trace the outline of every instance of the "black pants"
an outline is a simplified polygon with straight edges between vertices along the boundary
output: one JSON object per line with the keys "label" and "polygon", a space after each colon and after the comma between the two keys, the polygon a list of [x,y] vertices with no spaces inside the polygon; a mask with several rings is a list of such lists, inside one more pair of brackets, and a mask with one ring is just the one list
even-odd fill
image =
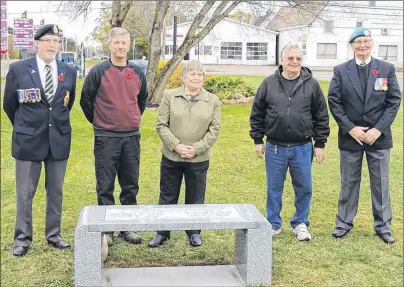
{"label": "black pants", "polygon": [[[159,205],[177,204],[178,202],[183,175],[185,178],[185,204],[203,204],[205,198],[207,173],[209,166],[209,161],[199,162],[200,163],[180,162],[171,161],[162,155],[160,174],[160,190]],[[185,232],[190,236],[192,234],[199,234],[201,230],[189,230]],[[168,236],[171,231],[158,231],[157,234]]]}
{"label": "black pants", "polygon": [[118,180],[121,188],[120,199],[121,205],[137,205],[136,197],[139,190],[138,182],[139,178],[140,148],[140,135],[136,135],[129,137],[112,137],[96,136],[94,143],[95,166],[97,199],[99,205],[115,205],[114,194],[113,196],[116,175],[118,175]]}

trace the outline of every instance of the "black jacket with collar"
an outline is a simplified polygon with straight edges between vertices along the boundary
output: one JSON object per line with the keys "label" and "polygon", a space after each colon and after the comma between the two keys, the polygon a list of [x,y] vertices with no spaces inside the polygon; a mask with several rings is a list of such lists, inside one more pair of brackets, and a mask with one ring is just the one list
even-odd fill
{"label": "black jacket with collar", "polygon": [[306,143],[314,139],[315,143],[315,147],[324,147],[330,132],[328,111],[325,99],[319,83],[312,76],[310,69],[302,67],[300,77],[292,94],[290,96],[282,85],[280,79],[282,71],[282,66],[279,66],[278,70],[272,75],[268,77],[263,81],[258,90],[252,108],[250,118],[250,135],[254,140],[255,144],[263,143],[263,137],[266,136],[266,140],[274,144],[289,146],[297,145]]}

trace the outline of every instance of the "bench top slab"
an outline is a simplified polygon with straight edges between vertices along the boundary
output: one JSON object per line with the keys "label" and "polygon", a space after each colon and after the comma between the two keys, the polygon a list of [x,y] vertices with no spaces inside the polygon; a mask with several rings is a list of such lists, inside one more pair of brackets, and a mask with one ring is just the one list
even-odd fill
{"label": "bench top slab", "polygon": [[253,229],[271,226],[266,219],[253,204],[202,204],[188,205],[180,204],[178,205],[145,205],[123,206],[119,205],[111,206],[88,206],[83,208],[78,223],[77,228],[84,228],[91,232],[116,231],[129,231],[133,230],[140,231],[173,230],[212,229]]}

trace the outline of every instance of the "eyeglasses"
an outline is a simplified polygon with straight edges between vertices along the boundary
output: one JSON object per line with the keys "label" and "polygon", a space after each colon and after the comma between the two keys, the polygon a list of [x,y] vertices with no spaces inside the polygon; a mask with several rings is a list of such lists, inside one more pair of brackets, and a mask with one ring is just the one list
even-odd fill
{"label": "eyeglasses", "polygon": [[48,44],[48,45],[52,43],[55,44],[60,44],[61,42],[60,40],[44,39],[39,39],[38,41],[44,42],[44,43]]}
{"label": "eyeglasses", "polygon": [[356,44],[357,45],[361,45],[362,43],[366,45],[367,45],[372,42],[372,39],[366,39],[368,40],[358,41],[353,41],[352,43]]}
{"label": "eyeglasses", "polygon": [[287,60],[291,62],[295,60],[299,62],[303,61],[302,60],[302,58],[300,57],[288,57]]}

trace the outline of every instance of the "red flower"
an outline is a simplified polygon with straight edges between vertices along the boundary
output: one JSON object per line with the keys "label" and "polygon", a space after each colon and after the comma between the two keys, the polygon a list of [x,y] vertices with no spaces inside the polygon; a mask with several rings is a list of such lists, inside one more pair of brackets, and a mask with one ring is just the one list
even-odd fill
{"label": "red flower", "polygon": [[63,82],[64,82],[64,78],[63,74],[62,74],[58,76],[58,81]]}
{"label": "red flower", "polygon": [[378,75],[379,73],[379,71],[375,69],[371,71],[373,75]]}
{"label": "red flower", "polygon": [[132,79],[133,75],[132,73],[128,72],[125,74],[125,77],[128,79]]}

